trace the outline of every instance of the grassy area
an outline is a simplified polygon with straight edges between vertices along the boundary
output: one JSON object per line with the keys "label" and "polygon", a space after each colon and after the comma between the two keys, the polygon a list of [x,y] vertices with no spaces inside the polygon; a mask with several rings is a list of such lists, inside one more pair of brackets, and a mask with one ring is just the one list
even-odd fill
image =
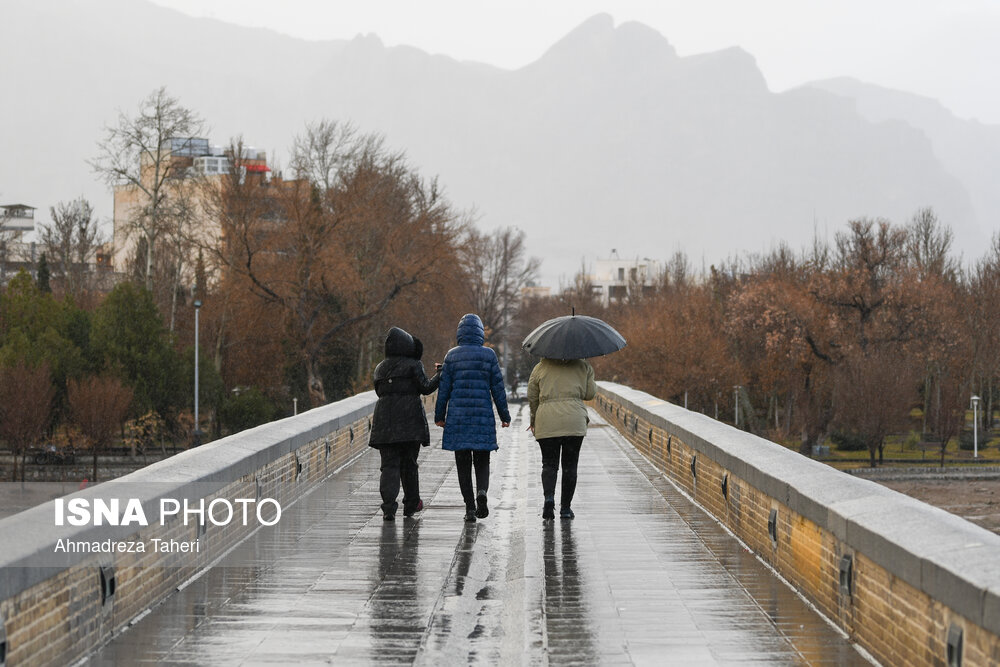
{"label": "grassy area", "polygon": [[[888,436],[882,453],[887,466],[906,466],[941,461],[941,444],[922,441],[920,430],[922,423],[922,411],[916,407],[910,414],[912,430],[908,433]],[[951,438],[945,448],[945,458],[947,466],[976,465],[1000,465],[1000,431],[978,433],[978,457],[974,458],[971,444],[972,436],[972,410],[966,413],[966,428],[963,433],[968,449],[960,448],[960,437]],[[829,448],[829,455],[823,460],[838,469],[848,469],[868,467],[870,458],[867,449],[854,451],[842,450],[828,438],[823,444]],[[799,451],[799,442],[794,440],[784,440],[779,443],[795,451]]]}
{"label": "grassy area", "polygon": [[[940,444],[921,442],[918,432],[913,432],[907,435],[894,435],[888,437],[883,453],[887,466],[894,465],[899,466],[939,461],[941,457]],[[960,449],[958,437],[950,439],[945,449],[946,466],[960,466],[965,463],[979,465],[1000,465],[1000,436],[980,434],[978,445],[978,458],[974,459],[972,450]],[[838,469],[849,469],[869,466],[869,454],[868,450],[854,451],[839,450],[833,442],[826,440],[825,445],[829,447],[829,455],[823,460]],[[793,440],[780,443],[789,448],[798,451],[798,443]]]}
{"label": "grassy area", "polygon": [[[883,452],[885,458],[909,460],[940,460],[940,445],[935,443],[922,443],[916,433],[905,435],[889,436]],[[1000,437],[993,436],[989,438],[981,437],[979,441],[978,459],[1000,462]],[[945,459],[973,461],[973,451],[960,449],[958,438],[951,438],[945,449]],[[840,451],[831,443],[827,443],[830,447],[830,458],[838,461],[862,460],[866,461],[870,458],[867,451]]]}

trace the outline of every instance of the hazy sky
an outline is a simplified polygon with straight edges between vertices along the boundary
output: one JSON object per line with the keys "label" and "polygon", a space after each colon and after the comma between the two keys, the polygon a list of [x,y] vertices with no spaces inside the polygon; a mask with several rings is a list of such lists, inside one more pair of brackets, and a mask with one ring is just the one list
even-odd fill
{"label": "hazy sky", "polygon": [[936,98],[960,117],[1000,124],[1000,79],[994,63],[1000,62],[1000,2],[993,0],[678,0],[316,0],[154,0],[157,4],[242,25],[266,27],[296,37],[315,40],[351,38],[358,34],[376,33],[387,46],[407,44],[432,52],[513,69],[537,59],[549,46],[590,16],[604,11],[619,21],[637,20],[659,30],[683,56],[738,45],[754,55],[772,91],[781,91],[810,80],[847,75],[872,83]]}

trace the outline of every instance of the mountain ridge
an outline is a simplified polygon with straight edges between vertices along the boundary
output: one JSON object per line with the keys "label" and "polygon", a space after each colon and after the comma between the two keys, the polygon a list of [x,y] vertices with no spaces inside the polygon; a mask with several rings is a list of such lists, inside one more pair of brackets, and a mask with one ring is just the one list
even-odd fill
{"label": "mountain ridge", "polygon": [[[512,71],[403,46],[386,47],[375,34],[325,42],[297,40],[272,31],[192,18],[145,2],[49,0],[28,4],[17,0],[1,10],[16,25],[46,27],[33,40],[22,34],[0,41],[0,76],[20,90],[32,90],[30,105],[5,105],[0,141],[17,159],[0,163],[0,197],[46,207],[85,194],[103,217],[111,214],[110,196],[84,165],[94,154],[101,129],[160,85],[208,120],[211,143],[225,144],[235,134],[280,160],[306,123],[325,118],[353,122],[364,131],[379,132],[428,176],[437,176],[456,205],[476,209],[485,228],[515,225],[526,231],[530,253],[543,258],[543,281],[553,286],[569,281],[582,262],[611,252],[665,259],[679,249],[712,263],[742,252],[762,252],[781,240],[795,248],[808,246],[817,224],[835,232],[852,216],[885,217],[902,223],[920,207],[931,205],[955,230],[960,249],[971,255],[989,236],[983,213],[999,207],[985,174],[962,168],[963,153],[1000,126],[975,125],[951,116],[950,131],[930,132],[916,120],[871,111],[865,90],[818,83],[779,93],[770,92],[752,54],[738,47],[680,58],[666,36],[633,21],[616,25],[607,13],[587,20],[530,64]],[[1000,159],[1000,145],[975,165],[978,170]],[[16,57],[35,46],[38,54],[29,61]],[[120,28],[105,26],[113,13]]]}

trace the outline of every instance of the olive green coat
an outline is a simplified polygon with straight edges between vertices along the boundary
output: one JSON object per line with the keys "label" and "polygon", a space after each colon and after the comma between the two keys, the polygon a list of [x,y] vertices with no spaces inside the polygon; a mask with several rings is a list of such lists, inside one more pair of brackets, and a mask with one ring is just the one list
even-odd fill
{"label": "olive green coat", "polygon": [[544,358],[536,365],[530,375],[527,392],[535,439],[569,436],[585,436],[589,421],[584,401],[593,399],[596,394],[596,386],[593,368],[586,360],[556,360]]}

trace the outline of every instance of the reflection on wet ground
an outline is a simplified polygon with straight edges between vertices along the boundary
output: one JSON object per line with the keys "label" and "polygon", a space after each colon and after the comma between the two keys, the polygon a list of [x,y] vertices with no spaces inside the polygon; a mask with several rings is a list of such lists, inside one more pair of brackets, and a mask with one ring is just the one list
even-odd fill
{"label": "reflection on wet ground", "polygon": [[92,657],[92,665],[173,664],[210,665],[303,664],[825,664],[865,664],[859,652],[708,516],[692,505],[607,425],[596,418],[582,451],[574,521],[541,522],[540,454],[518,419],[502,433],[502,446],[493,458],[490,517],[466,525],[451,454],[434,447],[421,451],[421,487],[427,509],[415,519],[380,520],[377,455],[366,455],[285,512],[279,525],[259,532]]}

